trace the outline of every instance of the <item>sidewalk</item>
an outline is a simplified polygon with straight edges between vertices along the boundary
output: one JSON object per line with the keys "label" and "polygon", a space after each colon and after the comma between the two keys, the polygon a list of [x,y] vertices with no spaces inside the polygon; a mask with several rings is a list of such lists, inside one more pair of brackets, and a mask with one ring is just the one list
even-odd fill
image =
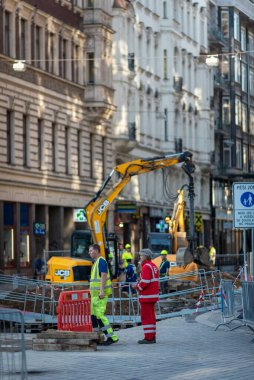
{"label": "sidewalk", "polygon": [[215,327],[221,322],[220,311],[216,310],[199,315],[172,318],[158,322],[157,327],[157,343],[152,345],[138,345],[137,340],[143,337],[142,326],[122,330],[118,332],[120,339],[118,343],[107,347],[99,346],[97,351],[93,352],[39,352],[27,350],[27,358],[29,379],[35,379],[67,380],[71,379],[120,380],[185,380],[189,379],[224,380],[248,380],[253,378],[254,364],[253,365],[254,344],[250,343],[254,336],[245,326],[233,332],[222,326],[215,332]]}

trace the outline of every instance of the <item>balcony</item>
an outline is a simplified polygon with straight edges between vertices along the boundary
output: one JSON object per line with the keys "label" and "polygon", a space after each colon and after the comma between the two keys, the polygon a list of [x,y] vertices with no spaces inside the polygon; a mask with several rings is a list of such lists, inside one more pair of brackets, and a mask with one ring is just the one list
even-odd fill
{"label": "balcony", "polygon": [[211,28],[209,32],[209,37],[210,47],[222,47],[226,46],[227,42],[227,40],[224,36],[220,29],[216,28]]}
{"label": "balcony", "polygon": [[100,9],[86,8],[84,12],[83,19],[83,25],[86,26],[90,25],[99,24],[107,27],[111,29],[112,27],[112,16]]}
{"label": "balcony", "polygon": [[225,122],[223,122],[221,118],[217,118],[215,121],[215,133],[220,134],[226,136],[230,136],[230,126],[229,122],[227,125]]}
{"label": "balcony", "polygon": [[115,145],[116,151],[125,153],[129,153],[131,150],[135,148],[137,144],[136,135],[136,124],[135,122],[131,122],[129,123],[128,124],[128,129],[126,129],[126,133],[121,134],[121,138],[120,136],[115,137]]}
{"label": "balcony", "polygon": [[94,85],[87,85],[85,89],[84,99],[85,101],[85,105],[88,111],[88,116],[91,118],[100,116],[102,119],[107,119],[113,115],[111,114],[115,111],[115,107],[113,101],[114,91],[113,89],[103,85],[98,85],[92,84]]}

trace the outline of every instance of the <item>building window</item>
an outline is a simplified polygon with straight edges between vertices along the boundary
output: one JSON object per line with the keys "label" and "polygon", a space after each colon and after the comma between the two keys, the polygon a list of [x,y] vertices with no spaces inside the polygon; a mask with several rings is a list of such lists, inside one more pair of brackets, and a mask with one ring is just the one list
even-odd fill
{"label": "building window", "polygon": [[249,91],[250,95],[254,96],[254,71],[251,67],[249,71]]}
{"label": "building window", "polygon": [[11,13],[7,11],[5,11],[4,14],[4,54],[8,56],[10,56],[11,48]]}
{"label": "building window", "polygon": [[167,3],[165,0],[163,3],[163,18],[166,19],[167,17]]}
{"label": "building window", "polygon": [[235,124],[240,126],[242,123],[242,114],[241,99],[237,97],[236,96],[235,103]]}
{"label": "building window", "polygon": [[234,38],[239,41],[240,35],[240,22],[239,13],[235,12],[234,13]]}
{"label": "building window", "polygon": [[26,52],[28,39],[27,32],[27,22],[26,20],[22,18],[20,22],[20,41],[19,52],[19,56],[21,60],[25,60],[26,58]]}
{"label": "building window", "polygon": [[222,100],[222,123],[225,125],[229,125],[231,121],[230,112],[230,102],[229,98],[223,97]]}
{"label": "building window", "polygon": [[70,174],[70,166],[69,162],[70,152],[70,129],[69,127],[65,127],[65,170],[66,174]]}
{"label": "building window", "polygon": [[243,132],[247,132],[248,130],[248,119],[247,106],[246,104],[242,104],[242,128]]}
{"label": "building window", "polygon": [[128,68],[130,71],[134,71],[135,69],[135,53],[128,53]]}
{"label": "building window", "polygon": [[27,115],[23,115],[23,163],[24,167],[27,167],[28,165],[28,145],[29,147],[28,140],[28,117]]}
{"label": "building window", "polygon": [[48,36],[48,42],[46,58],[46,68],[50,73],[54,73],[54,41],[55,37],[54,33],[52,33],[50,32]]}
{"label": "building window", "polygon": [[79,62],[80,64],[79,57],[79,53],[80,49],[78,45],[74,45],[73,49],[74,51],[73,58],[74,58],[72,62],[72,77],[74,82],[77,83],[78,83],[79,79]]}
{"label": "building window", "polygon": [[251,110],[250,113],[250,119],[249,130],[250,134],[254,135],[254,110]]}
{"label": "building window", "polygon": [[227,168],[230,168],[231,166],[231,146],[227,141],[223,141],[223,166]]}
{"label": "building window", "polygon": [[250,148],[250,159],[249,163],[250,167],[250,172],[254,173],[254,148],[252,145]]}
{"label": "building window", "polygon": [[106,137],[103,136],[102,139],[102,179],[103,181],[106,177],[107,173],[107,141]]}
{"label": "building window", "polygon": [[242,63],[241,70],[241,83],[242,91],[247,92],[247,65],[244,63]]}
{"label": "building window", "polygon": [[77,132],[77,172],[78,176],[80,176],[82,175],[81,170],[82,172],[81,162],[82,142],[82,132],[83,131],[79,130]]}
{"label": "building window", "polygon": [[6,117],[6,135],[7,145],[6,143],[7,151],[7,163],[9,164],[13,164],[13,153],[14,135],[14,115],[13,111],[7,110]]}
{"label": "building window", "polygon": [[228,55],[224,55],[222,56],[221,67],[221,72],[224,79],[228,80],[229,76],[229,57]]}
{"label": "building window", "polygon": [[245,144],[243,146],[243,170],[246,172],[248,172],[248,146],[249,145]]}
{"label": "building window", "polygon": [[224,37],[228,38],[229,36],[229,15],[227,10],[222,10],[221,13],[221,30],[224,36]]}
{"label": "building window", "polygon": [[61,57],[59,64],[60,68],[59,73],[61,77],[66,78],[67,78],[67,58],[68,58],[67,54],[67,50],[68,42],[66,39],[61,39],[60,37]]}
{"label": "building window", "polygon": [[253,56],[254,56],[254,34],[249,32],[248,37],[248,50],[250,55]]}
{"label": "building window", "polygon": [[52,123],[52,171],[55,172],[57,171],[57,161],[56,163],[57,157],[57,127],[56,123]]}
{"label": "building window", "polygon": [[94,149],[95,138],[94,134],[90,134],[90,178],[95,178],[94,168],[95,168],[94,164],[95,160]]}
{"label": "building window", "polygon": [[245,52],[247,49],[246,33],[246,29],[243,27],[241,27],[241,50]]}
{"label": "building window", "polygon": [[43,153],[43,121],[42,119],[38,119],[37,128],[38,147],[38,168],[41,169],[42,169]]}
{"label": "building window", "polygon": [[240,83],[241,79],[241,66],[240,55],[238,54],[236,54],[233,59],[234,59],[234,76],[235,82],[236,82]]}
{"label": "building window", "polygon": [[236,141],[236,167],[240,169],[242,169],[242,141],[238,139]]}
{"label": "building window", "polygon": [[87,56],[88,74],[88,82],[89,84],[93,84],[95,81],[95,75],[94,58],[94,54],[93,52],[89,52],[88,54],[87,52]]}
{"label": "building window", "polygon": [[34,57],[35,61],[34,64],[36,67],[41,68],[41,53],[42,49],[41,47],[42,45],[41,40],[42,32],[42,28],[36,25],[35,28],[35,32],[34,30],[35,35],[34,40]]}
{"label": "building window", "polygon": [[90,8],[94,8],[94,0],[87,0],[87,7]]}
{"label": "building window", "polygon": [[167,80],[167,70],[168,62],[167,55],[167,51],[165,48],[163,51],[163,76],[164,80]]}

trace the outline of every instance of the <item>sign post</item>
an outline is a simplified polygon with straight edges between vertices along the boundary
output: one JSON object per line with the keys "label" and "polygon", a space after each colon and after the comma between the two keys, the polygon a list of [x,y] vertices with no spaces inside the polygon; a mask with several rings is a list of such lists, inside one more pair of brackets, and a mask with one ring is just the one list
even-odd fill
{"label": "sign post", "polygon": [[[233,183],[233,206],[234,224],[234,228],[239,228],[243,229],[243,240],[244,262],[244,267],[245,281],[248,281],[247,265],[246,250],[246,229],[254,229],[254,182],[250,183],[242,182]],[[252,248],[253,251],[253,245]],[[253,277],[253,271],[252,274]]]}

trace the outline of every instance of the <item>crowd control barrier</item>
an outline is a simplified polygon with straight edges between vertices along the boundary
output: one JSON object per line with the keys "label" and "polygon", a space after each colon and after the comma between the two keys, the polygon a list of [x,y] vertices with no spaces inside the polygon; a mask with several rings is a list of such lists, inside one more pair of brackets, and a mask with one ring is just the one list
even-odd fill
{"label": "crowd control barrier", "polygon": [[229,280],[221,280],[220,290],[221,298],[221,307],[222,323],[218,324],[215,329],[216,331],[219,327],[223,325],[228,327],[229,329],[230,327],[230,323],[235,320],[238,320],[237,315],[238,311],[240,312],[242,309],[242,302],[241,293],[238,292],[234,290],[234,286],[233,281]]}
{"label": "crowd control barrier", "polygon": [[58,315],[57,322],[58,330],[71,331],[88,332],[92,332],[92,326],[90,308],[91,301],[90,294],[89,290],[78,290],[76,291],[62,291],[60,295],[57,309]]}
{"label": "crowd control barrier", "polygon": [[12,309],[0,309],[0,379],[9,380],[16,379],[27,380],[27,367],[25,346],[24,329],[24,319],[22,313],[18,310]]}
{"label": "crowd control barrier", "polygon": [[231,331],[244,326],[248,327],[253,333],[254,331],[254,284],[253,282],[249,282],[245,281],[247,282],[242,282],[242,296],[243,312],[243,316],[241,325],[239,326],[234,327]]}

